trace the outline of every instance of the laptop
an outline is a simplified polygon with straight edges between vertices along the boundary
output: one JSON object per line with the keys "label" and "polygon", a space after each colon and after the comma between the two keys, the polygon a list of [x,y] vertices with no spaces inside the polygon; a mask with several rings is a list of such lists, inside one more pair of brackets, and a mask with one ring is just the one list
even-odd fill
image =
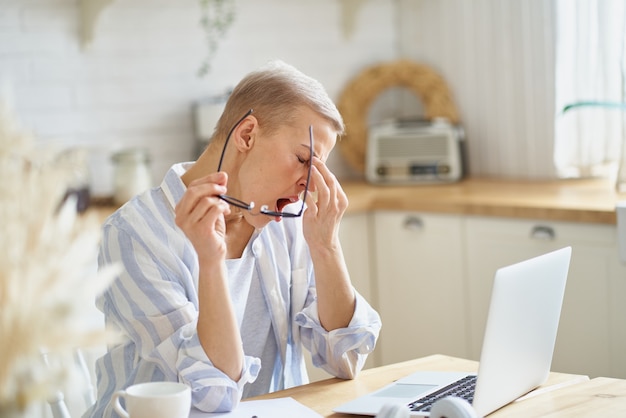
{"label": "laptop", "polygon": [[415,372],[380,389],[336,407],[333,412],[375,416],[384,405],[403,403],[410,407],[412,417],[429,416],[430,406],[438,399],[451,395],[450,388],[460,386],[465,393],[460,395],[469,401],[480,417],[484,416],[515,400],[545,382],[550,371],[571,255],[571,247],[567,247],[496,270],[477,375],[461,372],[425,371]]}

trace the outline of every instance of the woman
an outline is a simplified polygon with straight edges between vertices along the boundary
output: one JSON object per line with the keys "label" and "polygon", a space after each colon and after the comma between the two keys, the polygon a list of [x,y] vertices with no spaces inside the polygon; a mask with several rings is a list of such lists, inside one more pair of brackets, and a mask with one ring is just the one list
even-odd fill
{"label": "woman", "polygon": [[132,199],[106,221],[100,255],[100,264],[122,263],[123,273],[97,302],[109,324],[126,334],[126,341],[112,348],[98,362],[98,401],[88,415],[95,417],[114,415],[107,406],[113,392],[139,382],[161,380],[181,381],[191,386],[193,406],[204,411],[230,411],[242,399],[308,382],[302,349],[310,350],[315,365],[338,377],[349,379],[356,375],[375,346],[381,324],[379,316],[351,285],[338,237],[338,226],[349,202],[335,177],[324,164],[343,129],[343,120],[321,84],[286,64],[277,61],[246,76],[233,90],[210,143],[195,163],[176,164],[168,171],[162,185]]}

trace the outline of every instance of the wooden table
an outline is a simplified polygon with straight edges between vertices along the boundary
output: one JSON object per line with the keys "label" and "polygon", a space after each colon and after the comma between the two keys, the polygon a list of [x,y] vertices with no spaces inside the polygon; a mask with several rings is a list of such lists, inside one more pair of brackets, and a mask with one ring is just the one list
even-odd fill
{"label": "wooden table", "polygon": [[591,380],[587,380],[580,383],[545,392],[535,397],[515,402],[489,416],[518,418],[541,417],[626,417],[626,380],[600,377]]}
{"label": "wooden table", "polygon": [[[587,376],[558,373],[551,373],[546,383],[521,399],[489,415],[489,417],[586,417],[605,416],[609,417],[626,416],[626,380],[599,378],[589,380]],[[414,371],[425,370],[460,371],[477,372],[478,362],[440,355],[433,355],[427,357],[390,365],[365,370],[354,380],[329,379],[257,397],[253,399],[269,399],[283,397],[291,397],[325,417],[340,418],[355,418],[355,415],[333,413],[333,407],[377,389]]]}

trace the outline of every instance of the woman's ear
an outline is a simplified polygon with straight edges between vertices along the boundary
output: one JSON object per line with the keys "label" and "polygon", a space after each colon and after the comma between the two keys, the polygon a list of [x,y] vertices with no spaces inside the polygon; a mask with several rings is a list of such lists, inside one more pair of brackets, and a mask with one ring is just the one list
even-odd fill
{"label": "woman's ear", "polygon": [[241,152],[245,152],[252,148],[254,144],[255,139],[258,134],[259,128],[258,120],[253,115],[249,115],[240,123],[233,133],[233,138],[231,138],[232,144],[238,148]]}

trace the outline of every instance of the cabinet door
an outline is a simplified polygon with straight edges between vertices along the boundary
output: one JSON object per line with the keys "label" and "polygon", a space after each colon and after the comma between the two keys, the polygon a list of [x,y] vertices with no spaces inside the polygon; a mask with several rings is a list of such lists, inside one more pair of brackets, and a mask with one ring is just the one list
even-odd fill
{"label": "cabinet door", "polygon": [[370,214],[368,213],[349,214],[342,219],[339,234],[343,252],[353,285],[362,296],[376,308],[372,293],[372,283],[370,271],[370,250],[369,245],[370,241],[369,236],[370,224],[369,220]]}
{"label": "cabinet door", "polygon": [[466,220],[466,247],[470,353],[470,358],[478,360],[480,352],[494,274],[497,268],[567,246],[572,245],[572,256],[552,367],[553,371],[586,374],[593,376],[622,376],[625,371],[612,367],[612,348],[615,344],[611,321],[625,309],[611,302],[612,266],[617,256],[614,240],[614,227],[599,225],[552,222],[540,222],[524,220],[471,217]]}
{"label": "cabinet door", "polygon": [[462,219],[458,216],[453,216],[406,212],[381,212],[374,213],[373,246],[375,257],[375,291],[383,324],[379,348],[381,364],[387,364],[416,358],[436,353],[465,357],[467,353],[464,297],[462,257]]}

